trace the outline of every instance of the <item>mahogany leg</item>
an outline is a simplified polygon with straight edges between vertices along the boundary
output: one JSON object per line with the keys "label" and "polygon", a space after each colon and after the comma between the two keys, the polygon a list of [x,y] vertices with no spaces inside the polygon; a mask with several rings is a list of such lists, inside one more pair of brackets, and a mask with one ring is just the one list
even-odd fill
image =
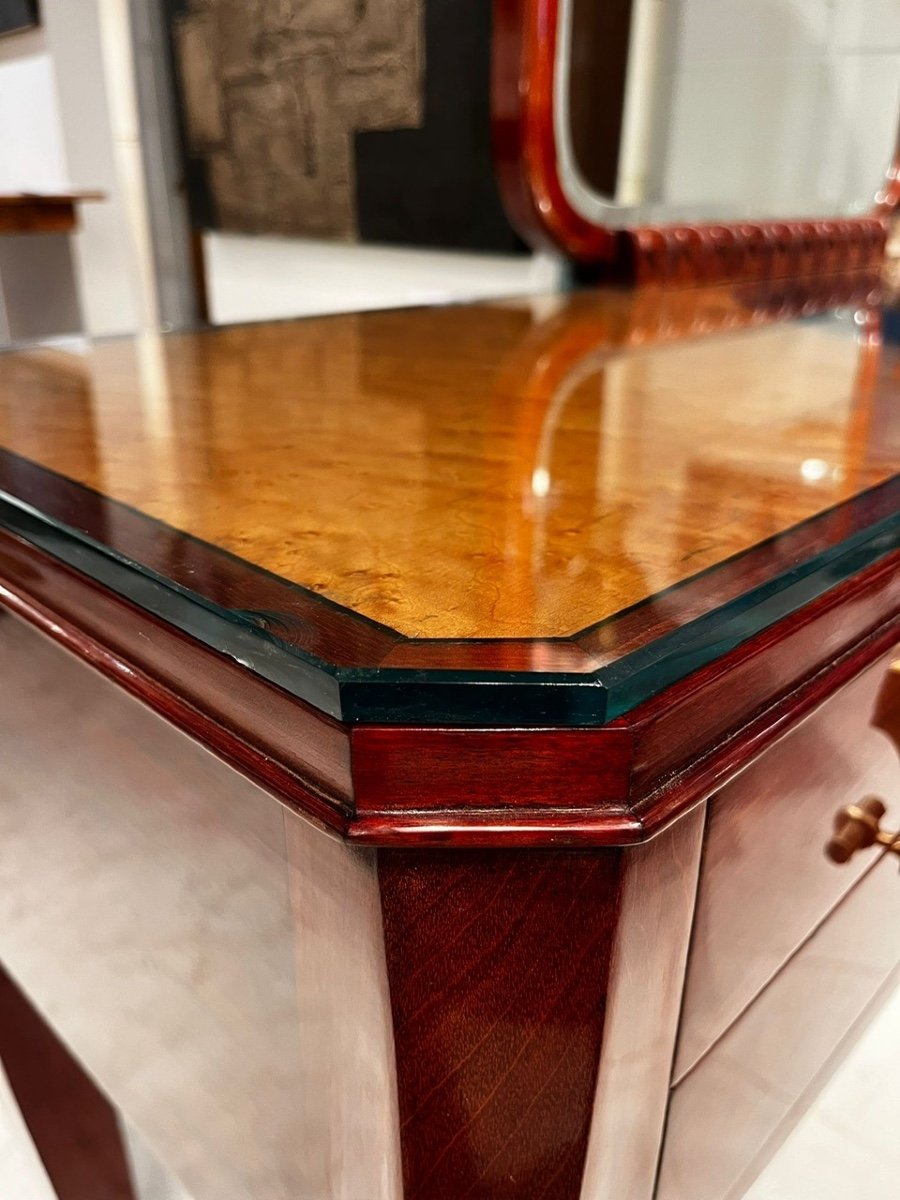
{"label": "mahogany leg", "polygon": [[620,852],[380,851],[379,873],[395,1036],[405,1200],[577,1200],[581,1187],[603,1032],[603,1018],[617,916],[622,860]]}
{"label": "mahogany leg", "polygon": [[0,965],[0,1060],[58,1200],[137,1200],[114,1109]]}

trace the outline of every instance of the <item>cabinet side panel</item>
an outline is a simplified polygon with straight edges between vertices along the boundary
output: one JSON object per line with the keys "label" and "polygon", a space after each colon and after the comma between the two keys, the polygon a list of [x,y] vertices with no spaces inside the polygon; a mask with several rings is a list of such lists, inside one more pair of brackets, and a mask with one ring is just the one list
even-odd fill
{"label": "cabinet side panel", "polygon": [[195,1200],[238,1197],[399,1200],[400,1182],[393,1048],[374,852],[353,848],[308,823],[116,686],[17,619],[0,614],[0,668],[6,702],[0,714],[0,959],[31,1002]]}

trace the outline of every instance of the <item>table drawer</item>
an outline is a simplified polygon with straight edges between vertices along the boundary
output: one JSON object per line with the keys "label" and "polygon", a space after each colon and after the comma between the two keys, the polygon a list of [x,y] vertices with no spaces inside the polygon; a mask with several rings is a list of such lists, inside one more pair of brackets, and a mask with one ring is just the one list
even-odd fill
{"label": "table drawer", "polygon": [[736,1200],[751,1183],[820,1086],[822,1068],[837,1064],[841,1042],[864,1027],[871,1011],[895,978],[900,955],[900,882],[893,856],[870,871],[729,1031],[672,1091],[657,1200]]}
{"label": "table drawer", "polygon": [[716,795],[710,805],[674,1077],[676,1083],[720,1037],[871,864],[875,850],[862,852],[842,868],[831,864],[822,854],[834,813],[842,805],[872,793],[883,795],[891,808],[890,817],[900,810],[900,759],[886,735],[869,724],[877,692],[895,652],[883,657],[834,695]]}

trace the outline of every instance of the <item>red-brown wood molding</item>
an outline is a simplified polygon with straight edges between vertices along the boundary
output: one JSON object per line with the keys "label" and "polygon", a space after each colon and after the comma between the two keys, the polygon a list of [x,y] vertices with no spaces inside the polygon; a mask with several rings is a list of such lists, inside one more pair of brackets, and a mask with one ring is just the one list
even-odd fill
{"label": "red-brown wood molding", "polygon": [[617,249],[613,231],[584,220],[569,203],[558,176],[553,103],[554,69],[558,31],[558,0],[494,0],[491,99],[495,171],[509,217],[520,233],[532,246],[559,249],[578,262],[612,262]]}
{"label": "red-brown wood molding", "polygon": [[53,234],[70,232],[76,228],[77,219],[74,201],[63,201],[53,204],[46,203],[35,204],[23,199],[17,203],[0,203],[0,235],[23,234]]}
{"label": "red-brown wood molding", "polygon": [[45,194],[0,194],[0,234],[50,234],[70,232],[77,227],[77,203],[81,201],[95,201],[104,199],[103,193],[92,191],[53,195]]}
{"label": "red-brown wood molding", "polygon": [[[517,746],[523,731],[357,726],[352,732],[356,814],[348,834],[355,839],[393,846],[414,839],[427,844],[620,845],[643,841],[708,794],[879,655],[900,641],[900,555],[899,551],[716,661],[602,728],[578,730],[528,730],[528,742]],[[536,790],[541,789],[542,803],[532,802]]]}
{"label": "red-brown wood molding", "polygon": [[492,117],[495,170],[509,217],[529,245],[559,250],[572,260],[595,267],[599,278],[637,284],[688,284],[774,279],[877,267],[882,260],[891,215],[900,200],[900,153],[896,157],[868,215],[850,218],[797,219],[649,225],[615,229],[587,220],[573,206],[560,179],[554,97],[561,8],[560,0],[494,0],[492,87]]}
{"label": "red-brown wood molding", "polygon": [[900,639],[900,552],[892,553],[785,619],[616,720],[597,728],[448,728],[343,724],[290,695],[9,533],[0,532],[0,604],[26,619],[296,809],[349,839],[381,846],[539,846],[624,845],[643,841],[713,791],[720,783]]}
{"label": "red-brown wood molding", "polygon": [[266,788],[321,824],[346,833],[352,791],[347,729],[327,715],[273,687],[226,656],[210,650],[188,636],[8,532],[0,531],[0,604],[25,619]]}

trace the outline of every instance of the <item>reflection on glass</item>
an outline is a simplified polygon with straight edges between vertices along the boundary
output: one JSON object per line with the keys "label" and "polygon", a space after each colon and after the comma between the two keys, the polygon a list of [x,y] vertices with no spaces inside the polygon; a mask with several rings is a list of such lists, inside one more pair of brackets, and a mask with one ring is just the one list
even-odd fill
{"label": "reflection on glass", "polygon": [[[872,292],[866,276],[808,295],[790,287],[780,295],[732,289],[675,293],[582,293],[534,307],[527,301],[349,316],[167,336],[154,345],[152,360],[129,338],[96,343],[84,356],[48,349],[0,357],[0,430],[2,487],[63,527],[90,530],[95,540],[237,620],[265,627],[318,655],[316,616],[308,607],[314,593],[415,640],[563,638],[601,625],[581,670],[612,661],[644,641],[740,598],[750,585],[741,555],[754,548],[753,580],[775,579],[864,531],[876,504],[841,521],[805,522],[895,475],[900,447],[886,432],[896,410],[892,350],[879,346],[877,313],[853,314]],[[96,490],[62,500],[56,476],[29,472],[28,459]],[[346,643],[347,664],[376,665],[386,650],[376,629],[370,650]],[[287,581],[276,599],[255,594],[274,577]],[[140,525],[126,505],[157,519]],[[700,577],[694,591],[675,586]]]}

